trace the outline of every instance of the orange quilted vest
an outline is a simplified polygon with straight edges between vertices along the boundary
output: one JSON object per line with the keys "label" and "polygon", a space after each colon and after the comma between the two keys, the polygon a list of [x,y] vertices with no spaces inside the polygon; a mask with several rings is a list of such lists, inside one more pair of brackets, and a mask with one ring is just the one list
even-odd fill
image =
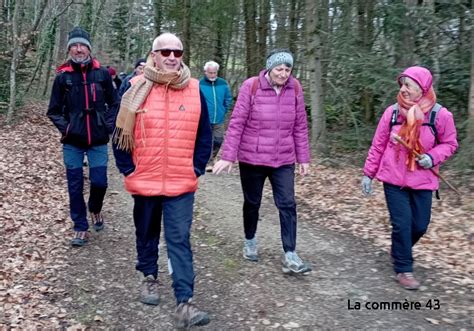
{"label": "orange quilted vest", "polygon": [[193,159],[195,143],[200,116],[201,108],[198,79],[191,79],[188,86],[182,90],[174,90],[163,85],[155,85],[141,107],[145,111],[137,113],[134,132],[135,147],[132,154],[136,170],[125,178],[125,187],[129,193],[144,196],[177,196],[184,193],[197,191],[198,180],[194,172]]}

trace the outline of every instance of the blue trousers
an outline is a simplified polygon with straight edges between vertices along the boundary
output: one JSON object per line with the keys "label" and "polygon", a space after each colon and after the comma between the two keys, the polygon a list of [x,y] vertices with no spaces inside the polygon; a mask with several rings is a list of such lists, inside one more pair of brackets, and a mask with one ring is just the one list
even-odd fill
{"label": "blue trousers", "polygon": [[170,269],[172,276],[172,283],[177,303],[186,302],[193,297],[194,283],[193,256],[190,241],[190,234],[193,214],[194,192],[190,192],[176,197],[154,196],[150,197],[134,195],[134,208],[133,213],[136,232],[137,263],[135,268],[144,274],[144,276],[153,275],[157,278],[158,270],[159,241],[161,229],[161,221],[162,215]]}
{"label": "blue trousers", "polygon": [[243,212],[245,239],[252,239],[256,234],[263,189],[266,178],[268,177],[272,187],[274,202],[279,211],[282,244],[284,252],[294,251],[296,247],[297,227],[297,220],[296,205],[294,187],[294,179],[295,165],[286,165],[276,168],[264,166],[256,166],[240,162],[239,164],[241,181],[244,198]]}
{"label": "blue trousers", "polygon": [[432,190],[415,190],[384,183],[384,190],[392,227],[392,257],[394,265],[394,271],[397,273],[413,271],[413,261],[412,248],[426,232],[431,219],[432,194]]}
{"label": "blue trousers", "polygon": [[81,148],[67,144],[63,144],[63,155],[68,185],[68,189],[70,204],[70,215],[73,222],[75,231],[88,231],[87,212],[84,197],[84,182],[83,169],[84,155],[87,155],[89,167],[90,189],[88,204],[89,211],[93,213],[99,213],[103,207],[103,202],[107,187],[107,174],[108,152],[106,144],[87,148]]}

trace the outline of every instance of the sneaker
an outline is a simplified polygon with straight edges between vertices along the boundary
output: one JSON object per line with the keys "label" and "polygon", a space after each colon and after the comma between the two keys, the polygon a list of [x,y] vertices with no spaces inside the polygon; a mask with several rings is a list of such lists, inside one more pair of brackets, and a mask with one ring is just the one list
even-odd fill
{"label": "sneaker", "polygon": [[199,310],[195,305],[189,302],[185,302],[179,304],[176,309],[175,316],[175,323],[177,328],[189,328],[193,326],[202,326],[207,324],[211,321],[207,313]]}
{"label": "sneaker", "polygon": [[89,235],[87,231],[76,231],[74,235],[74,237],[71,241],[71,245],[74,247],[80,247],[84,246],[87,243],[88,239],[88,235]]}
{"label": "sneaker", "polygon": [[309,272],[312,270],[310,266],[303,262],[296,253],[297,252],[292,251],[291,252],[287,252],[283,255],[282,259],[282,263],[283,265],[282,269],[284,273],[293,273],[304,274]]}
{"label": "sneaker", "polygon": [[93,224],[94,230],[97,232],[101,231],[104,227],[104,220],[102,215],[99,211],[99,213],[90,213]]}
{"label": "sneaker", "polygon": [[400,285],[404,288],[410,290],[416,290],[420,287],[420,283],[419,283],[411,272],[405,272],[403,273],[397,273],[396,278]]}
{"label": "sneaker", "polygon": [[213,166],[211,165],[207,165],[205,169],[206,172],[212,172]]}
{"label": "sneaker", "polygon": [[141,302],[148,305],[158,305],[160,301],[159,288],[159,283],[157,279],[152,275],[147,275],[143,280],[141,286],[141,291],[140,302]]}
{"label": "sneaker", "polygon": [[248,260],[253,261],[258,261],[258,257],[257,246],[256,238],[254,238],[249,240],[245,239],[243,251],[243,257]]}

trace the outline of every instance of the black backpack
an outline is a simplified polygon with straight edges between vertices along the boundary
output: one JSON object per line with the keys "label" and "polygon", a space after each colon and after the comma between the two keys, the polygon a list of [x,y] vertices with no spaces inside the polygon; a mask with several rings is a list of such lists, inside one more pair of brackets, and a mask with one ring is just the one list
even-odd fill
{"label": "black backpack", "polygon": [[[439,144],[438,135],[437,128],[436,130],[435,122],[437,114],[442,107],[443,106],[438,103],[436,103],[432,108],[430,111],[430,116],[429,121],[428,123],[424,123],[421,125],[426,126],[430,126],[430,128],[435,138],[436,145],[437,144]],[[392,106],[393,108],[390,124],[390,132],[394,125],[398,124],[399,125],[403,123],[397,122],[397,121],[399,110],[398,103],[396,103]]]}

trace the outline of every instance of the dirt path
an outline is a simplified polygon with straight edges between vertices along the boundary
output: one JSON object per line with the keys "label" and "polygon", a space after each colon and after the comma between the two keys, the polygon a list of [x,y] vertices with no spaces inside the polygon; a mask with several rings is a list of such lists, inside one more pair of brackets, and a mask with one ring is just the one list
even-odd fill
{"label": "dirt path", "polygon": [[[242,201],[238,172],[227,175],[219,176],[207,175],[202,178],[196,198],[196,216],[192,237],[196,271],[195,302],[201,307],[209,311],[212,321],[207,328],[214,330],[245,329],[251,330],[274,329],[432,329],[472,329],[472,293],[457,285],[437,282],[436,271],[418,268],[416,272],[426,285],[418,293],[400,289],[393,280],[388,255],[364,241],[351,236],[327,230],[311,223],[300,214],[298,234],[298,252],[313,266],[314,272],[305,278],[282,275],[279,262],[281,251],[278,216],[267,187],[262,207],[258,235],[261,262],[254,263],[243,260],[241,256],[242,235],[241,212]],[[103,233],[93,235],[88,247],[81,249],[69,249],[70,259],[68,268],[60,274],[67,292],[55,302],[63,306],[70,318],[65,326],[72,325],[97,328],[142,329],[173,329],[172,316],[175,304],[166,265],[165,248],[159,262],[162,283],[162,302],[157,308],[138,303],[138,288],[140,276],[134,269],[135,257],[134,230],[132,220],[132,198],[123,190],[121,176],[111,166],[109,191],[106,206],[107,227]]]}

